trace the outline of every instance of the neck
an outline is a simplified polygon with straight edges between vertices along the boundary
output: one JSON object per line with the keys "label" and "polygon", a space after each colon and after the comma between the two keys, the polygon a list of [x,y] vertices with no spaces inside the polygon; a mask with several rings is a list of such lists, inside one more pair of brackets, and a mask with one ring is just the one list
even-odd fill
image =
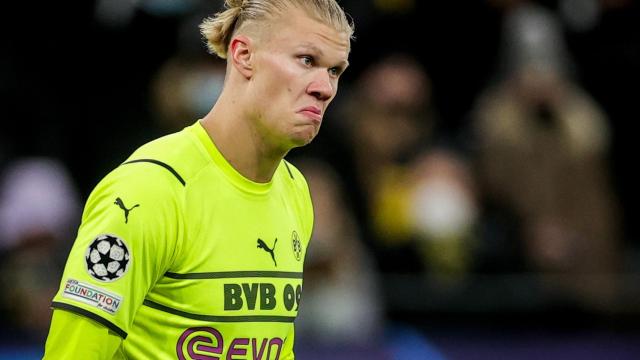
{"label": "neck", "polygon": [[224,91],[210,112],[202,119],[201,123],[223,156],[231,165],[235,169],[246,178],[255,182],[262,183],[270,182],[281,161],[287,153],[287,150],[279,149],[270,145],[265,137],[256,127],[248,114],[244,112],[245,106],[234,100],[232,95],[225,95]]}

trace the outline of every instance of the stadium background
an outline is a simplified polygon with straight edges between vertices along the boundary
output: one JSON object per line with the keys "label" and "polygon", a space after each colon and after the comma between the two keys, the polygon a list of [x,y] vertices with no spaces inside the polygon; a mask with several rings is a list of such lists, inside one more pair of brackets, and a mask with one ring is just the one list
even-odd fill
{"label": "stadium background", "polygon": [[[289,158],[308,175],[316,204],[317,222],[309,257],[297,342],[300,359],[539,359],[634,359],[640,357],[640,248],[636,223],[638,213],[634,148],[638,137],[631,127],[640,114],[637,100],[640,65],[640,12],[634,0],[480,1],[456,3],[409,0],[340,1],[356,22],[356,41],[352,44],[351,64],[318,138],[310,147],[292,151]],[[181,0],[97,1],[77,3],[12,2],[2,21],[0,156],[0,359],[40,358],[50,315],[49,304],[76,227],[82,204],[97,181],[143,142],[186,126],[207,112],[219,88],[224,65],[205,52],[196,25],[220,7],[221,1]],[[575,124],[570,132],[557,123]],[[508,123],[518,117],[523,123]]]}

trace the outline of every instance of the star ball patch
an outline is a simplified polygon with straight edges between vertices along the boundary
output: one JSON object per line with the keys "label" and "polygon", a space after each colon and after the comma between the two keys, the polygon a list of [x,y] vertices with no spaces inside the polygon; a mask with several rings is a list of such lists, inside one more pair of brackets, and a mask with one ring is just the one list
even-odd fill
{"label": "star ball patch", "polygon": [[117,237],[113,235],[105,234],[97,237],[93,241],[88,247],[85,253],[86,264],[88,273],[94,278],[100,281],[107,282],[112,282],[122,277],[128,269],[132,260],[131,255],[123,239]]}

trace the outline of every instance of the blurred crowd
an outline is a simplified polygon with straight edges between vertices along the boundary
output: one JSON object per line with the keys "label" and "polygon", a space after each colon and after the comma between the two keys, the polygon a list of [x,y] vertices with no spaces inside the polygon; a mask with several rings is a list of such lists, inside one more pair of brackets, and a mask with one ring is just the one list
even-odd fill
{"label": "blurred crowd", "polygon": [[[314,202],[316,221],[305,267],[305,290],[296,335],[304,359],[340,358],[323,352],[338,347],[345,358],[445,359],[433,343],[435,330],[525,328],[584,329],[640,332],[640,243],[634,219],[636,180],[633,176],[633,146],[637,140],[629,125],[639,113],[635,98],[640,62],[640,11],[633,0],[487,0],[456,5],[406,0],[340,1],[357,23],[350,68],[314,144],[292,152],[288,158],[306,174]],[[19,34],[7,39],[11,53],[2,55],[0,90],[5,101],[0,137],[0,344],[39,344],[46,335],[51,312],[49,306],[80,219],[82,204],[99,179],[143,142],[190,125],[209,110],[223,86],[225,63],[207,53],[196,29],[200,19],[220,8],[222,1],[184,0],[95,1],[70,12],[49,4],[38,27]]]}

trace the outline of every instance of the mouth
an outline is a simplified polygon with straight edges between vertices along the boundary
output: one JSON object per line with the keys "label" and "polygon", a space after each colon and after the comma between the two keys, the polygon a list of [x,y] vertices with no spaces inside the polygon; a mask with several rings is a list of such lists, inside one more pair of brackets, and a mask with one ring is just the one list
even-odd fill
{"label": "mouth", "polygon": [[321,122],[322,118],[322,113],[321,109],[315,106],[310,106],[303,108],[297,112],[312,120],[315,122]]}

